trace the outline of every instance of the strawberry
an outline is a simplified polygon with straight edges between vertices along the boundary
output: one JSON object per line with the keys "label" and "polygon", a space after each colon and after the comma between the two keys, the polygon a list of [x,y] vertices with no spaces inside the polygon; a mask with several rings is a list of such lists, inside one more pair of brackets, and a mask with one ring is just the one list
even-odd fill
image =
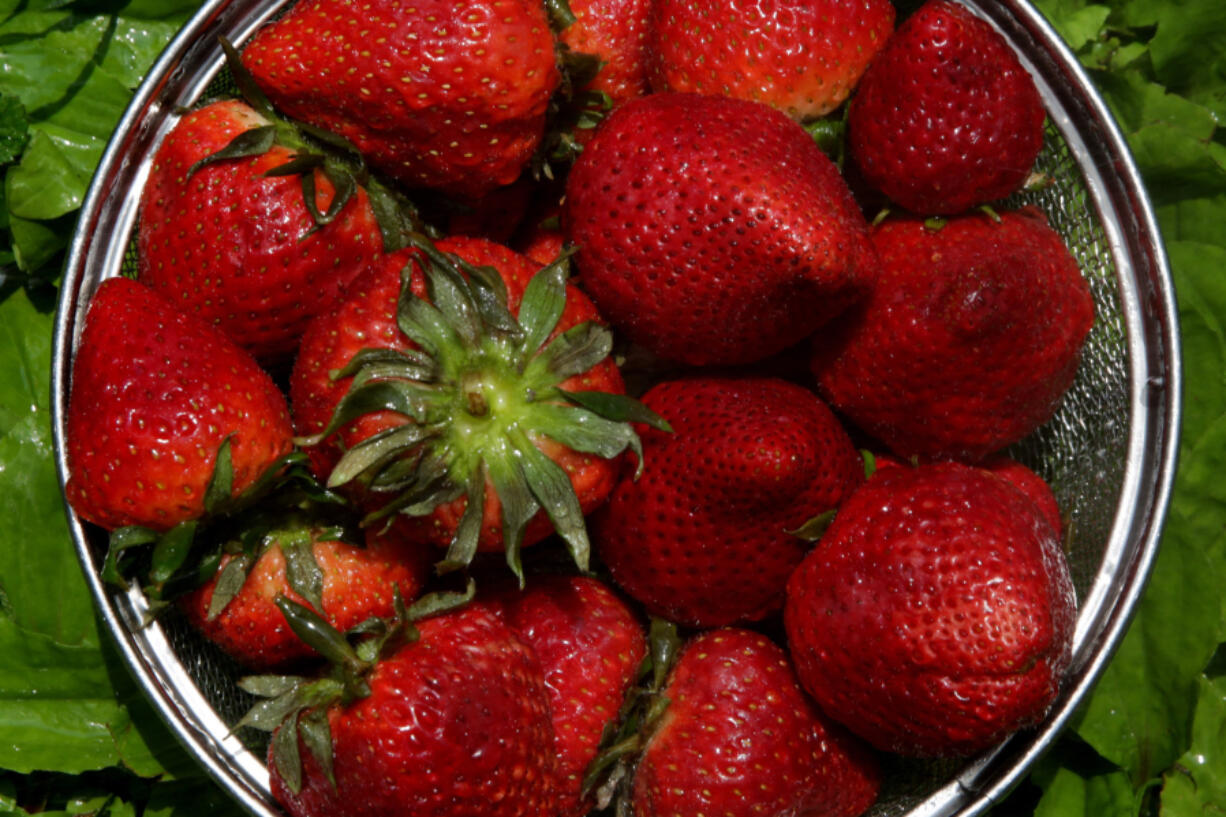
{"label": "strawberry", "polygon": [[161,532],[203,515],[218,456],[224,448],[229,459],[229,495],[239,496],[292,449],[292,435],[286,399],[252,357],[213,326],[194,315],[182,313],[148,287],[128,278],[113,278],[100,283],[90,303],[72,365],[71,393],[64,427],[68,475],[66,496],[73,509],[84,519],[109,530],[137,525]]}
{"label": "strawberry", "polygon": [[1045,112],[1034,82],[1003,37],[991,25],[951,0],[929,0],[901,25],[865,73],[852,100],[848,116],[848,150],[865,179],[899,205],[921,214],[952,214],[1005,197],[1023,187],[1043,143]]}
{"label": "strawberry", "polygon": [[838,170],[799,125],[766,105],[719,96],[661,93],[633,100],[613,111],[571,169],[562,216],[564,230],[578,249],[576,260],[583,285],[604,316],[630,340],[667,359],[695,365],[745,363],[765,358],[803,339],[858,297],[874,273],[866,224]]}
{"label": "strawberry", "polygon": [[794,384],[774,378],[738,378],[706,376],[666,381],[649,389],[643,403],[668,421],[673,433],[643,430],[643,453],[650,465],[638,479],[621,480],[607,504],[593,515],[593,542],[616,583],[653,613],[679,623],[708,627],[761,618],[779,609],[788,576],[809,549],[810,541],[800,535],[806,523],[834,510],[864,478],[862,460],[834,415],[814,394]]}
{"label": "strawberry", "polygon": [[552,35],[542,3],[523,0],[426,0],[405,5],[396,0],[301,0],[285,15],[259,30],[242,51],[243,63],[274,104],[288,115],[333,132],[351,141],[376,169],[410,187],[424,187],[474,199],[517,178],[541,141],[549,99],[559,82]]}
{"label": "strawberry", "polygon": [[1051,417],[1076,374],[1082,347],[1095,317],[1090,288],[1062,240],[1039,210],[1028,207],[994,216],[979,212],[953,217],[936,228],[916,217],[885,219],[871,233],[882,266],[877,285],[865,303],[840,318],[814,341],[812,365],[821,392],[833,406],[900,456],[980,459],[1023,438]]}
{"label": "strawberry", "polygon": [[1073,586],[1057,537],[1038,507],[1009,482],[984,469],[954,462],[881,470],[843,504],[824,536],[789,580],[784,618],[789,646],[803,685],[823,709],[881,750],[916,756],[965,756],[988,748],[1018,729],[1040,722],[1055,698],[1070,657],[1076,613]]}
{"label": "strawberry", "polygon": [[[243,687],[268,699],[250,712],[243,724],[274,731],[269,751],[271,793],[292,817],[382,817],[409,814],[443,817],[533,817],[555,813],[554,784],[555,755],[548,696],[540,664],[532,650],[488,608],[475,603],[416,621],[411,630],[401,635],[399,620],[391,623],[387,632],[372,640],[376,658],[365,658],[371,640],[353,648],[335,631],[320,642],[337,663],[333,673],[318,680],[256,677],[243,680]],[[316,631],[327,626],[284,603],[288,618],[310,621]]]}
{"label": "strawberry", "polygon": [[574,52],[593,55],[601,59],[601,66],[595,78],[585,88],[607,95],[610,105],[614,106],[647,93],[645,42],[648,34],[648,18],[650,3],[645,0],[570,0],[569,5],[575,19],[558,33],[558,40]]}
{"label": "strawberry", "polygon": [[818,118],[836,109],[852,92],[863,72],[894,30],[895,10],[890,0],[829,0],[735,3],[712,0],[655,0],[652,5],[647,46],[651,89],[725,95],[766,103],[801,121]]}
{"label": "strawberry", "polygon": [[483,597],[534,650],[541,661],[549,693],[558,757],[560,817],[578,817],[594,807],[591,797],[582,795],[585,774],[597,754],[605,729],[617,723],[619,712],[646,653],[646,635],[636,615],[608,586],[591,577],[557,575],[532,577],[526,590],[504,589]]}
{"label": "strawberry", "polygon": [[877,758],[867,746],[822,713],[804,694],[784,650],[761,634],[742,629],[727,628],[704,633],[685,645],[663,693],[669,704],[645,747],[633,781],[634,814],[640,817],[669,817],[680,814],[708,814],[729,817],[779,816],[807,814],[852,817],[866,811],[877,800],[881,779]]}
{"label": "strawberry", "polygon": [[259,551],[251,555],[241,551],[225,554],[216,573],[206,584],[181,598],[179,604],[190,624],[243,666],[259,670],[277,669],[318,656],[310,646],[291,631],[274,600],[283,595],[301,604],[307,604],[339,630],[349,629],[372,617],[390,618],[394,614],[393,597],[396,588],[404,598],[414,599],[424,587],[429,568],[428,550],[369,533],[364,547],[330,537],[316,527],[292,526],[273,531]]}
{"label": "strawberry", "polygon": [[316,470],[334,486],[348,485],[374,519],[390,517],[398,535],[449,547],[448,567],[468,563],[477,550],[505,550],[513,568],[518,569],[518,549],[558,530],[584,568],[589,546],[582,516],[605,499],[618,476],[620,452],[639,443],[627,420],[644,416],[624,392],[619,372],[609,356],[612,339],[587,297],[566,282],[564,264],[541,269],[503,246],[481,239],[456,237],[390,256],[382,267],[356,281],[346,302],[307,329],[290,383],[297,428],[307,439]]}
{"label": "strawberry", "polygon": [[382,238],[365,189],[358,188],[344,201],[322,168],[307,169],[308,185],[291,175],[276,175],[296,157],[296,148],[272,141],[233,157],[221,153],[229,144],[266,134],[271,139],[277,125],[243,101],[223,99],[186,114],[165,137],[156,154],[141,199],[138,227],[138,278],[187,311],[192,311],[218,326],[267,365],[289,360],[307,321],[336,301],[342,288],[382,250]]}
{"label": "strawberry", "polygon": [[[1026,465],[1006,455],[994,455],[976,463],[976,467],[984,469],[1006,480],[1031,500],[1051,526],[1059,539],[1063,534],[1063,517],[1057,500],[1052,488],[1046,480]],[[874,455],[874,467],[876,471],[897,467],[913,467],[916,463],[906,463],[888,454]]]}

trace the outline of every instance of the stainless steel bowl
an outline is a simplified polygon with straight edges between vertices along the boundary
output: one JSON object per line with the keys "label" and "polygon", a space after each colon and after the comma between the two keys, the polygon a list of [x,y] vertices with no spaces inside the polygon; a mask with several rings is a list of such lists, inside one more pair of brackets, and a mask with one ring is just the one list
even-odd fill
{"label": "stainless steel bowl", "polygon": [[[1056,417],[1012,452],[1050,480],[1070,523],[1068,555],[1080,603],[1072,666],[1054,709],[1041,727],[1018,734],[985,755],[956,764],[894,764],[875,815],[976,815],[1000,800],[1053,743],[1092,688],[1127,627],[1153,562],[1174,476],[1181,394],[1177,317],[1171,281],[1159,232],[1135,165],[1110,114],[1074,58],[1042,16],[1023,0],[969,0],[966,4],[1002,31],[1035,77],[1049,116],[1048,141],[1038,163],[1054,184],[1017,200],[1039,205],[1068,242],[1091,284],[1098,312],[1080,373]],[[209,0],[177,36],[150,71],[108,145],[83,206],[63,280],[54,340],[53,417],[59,475],[67,480],[63,438],[72,360],[85,308],[101,280],[121,274],[132,261],[131,244],[138,202],[156,148],[183,108],[197,102],[224,74],[219,35],[240,44],[285,5],[286,0]],[[106,537],[68,511],[78,556],[102,616],[139,684],[186,748],[233,798],[253,816],[272,817],[281,813],[270,795],[260,740],[230,730],[249,702],[234,685],[238,668],[172,617],[147,625],[148,604],[138,590],[118,591],[98,579]]]}

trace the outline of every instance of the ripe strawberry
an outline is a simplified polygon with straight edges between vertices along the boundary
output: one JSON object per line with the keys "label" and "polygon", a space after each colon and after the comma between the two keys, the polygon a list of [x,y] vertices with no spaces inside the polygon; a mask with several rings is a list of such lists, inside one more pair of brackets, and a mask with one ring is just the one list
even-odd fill
{"label": "ripe strawberry", "polygon": [[1021,439],[1049,419],[1075,376],[1082,346],[1095,317],[1092,296],[1075,260],[1040,211],[1028,207],[993,217],[979,212],[954,217],[936,229],[916,217],[888,219],[873,228],[872,237],[882,264],[877,286],[864,304],[840,318],[814,342],[812,364],[821,392],[834,407],[899,455],[979,459]]}
{"label": "ripe strawberry", "polygon": [[645,0],[570,0],[569,6],[575,20],[558,32],[558,40],[574,52],[596,56],[602,61],[597,76],[583,89],[607,95],[611,107],[648,93],[645,44],[648,33],[648,18],[650,3]]}
{"label": "ripe strawberry", "polygon": [[854,817],[866,811],[877,799],[881,780],[877,759],[866,745],[825,716],[804,694],[784,651],[761,634],[741,629],[722,629],[701,634],[686,646],[670,676],[664,695],[670,702],[643,752],[633,783],[634,813],[640,817],[668,817],[679,814],[707,814],[740,817],[818,814],[834,817]]}
{"label": "ripe strawberry", "polygon": [[[304,696],[333,694],[333,703],[318,704],[294,714],[274,732],[269,754],[271,793],[293,817],[384,817],[407,814],[458,817],[479,814],[495,817],[534,817],[556,813],[553,789],[555,757],[548,696],[540,664],[532,650],[486,606],[472,604],[417,622],[414,636],[390,645],[375,662],[366,662],[350,649],[344,657],[348,666],[358,668],[357,678],[325,678]],[[256,678],[244,683],[248,689],[275,691],[277,682]]]}
{"label": "ripe strawberry", "polygon": [[[611,339],[587,297],[566,282],[563,265],[542,269],[508,249],[483,239],[453,238],[389,257],[383,266],[356,281],[347,300],[334,312],[320,317],[306,333],[290,382],[298,432],[319,437],[308,446],[315,468],[335,485],[353,483],[362,506],[377,517],[393,515],[397,535],[450,547],[449,565],[467,563],[476,550],[505,550],[517,570],[519,547],[541,540],[556,528],[584,567],[589,546],[582,516],[604,500],[616,480],[620,452],[637,444],[637,435],[618,415],[639,416],[609,355]],[[401,300],[402,267],[408,294]]]}
{"label": "ripe strawberry", "polygon": [[1034,82],[1002,36],[965,7],[949,0],[929,0],[900,26],[865,73],[851,103],[848,121],[848,150],[865,179],[898,204],[920,214],[952,214],[1005,197],[1019,189],[1030,174],[1043,142],[1045,112]]}
{"label": "ripe strawberry", "polygon": [[[1063,518],[1056,498],[1050,485],[1038,474],[1025,465],[1005,455],[994,455],[976,463],[976,467],[987,470],[1009,482],[1033,502],[1059,538],[1063,535]],[[875,471],[879,471],[896,467],[914,467],[916,463],[906,463],[888,454],[874,456]]]}
{"label": "ripe strawberry", "polygon": [[90,303],[72,366],[72,379],[65,434],[69,479],[65,490],[69,503],[82,518],[110,530],[135,524],[161,532],[202,515],[219,450],[229,440],[233,495],[241,494],[292,448],[292,433],[285,398],[251,356],[216,329],[195,316],[182,313],[150,289],[128,278],[113,278],[100,284]]}
{"label": "ripe strawberry", "polygon": [[858,297],[874,273],[865,222],[835,166],[798,125],[766,105],[718,96],[663,93],[632,100],[611,113],[570,171],[562,225],[579,250],[576,258],[583,285],[605,317],[634,342],[667,359],[690,364],[742,363],[761,359],[800,341]]}
{"label": "ripe strawberry", "polygon": [[550,695],[550,706],[556,739],[561,817],[578,817],[593,809],[593,799],[581,796],[585,774],[596,755],[606,728],[617,721],[619,712],[647,651],[644,627],[628,606],[608,587],[594,578],[556,575],[531,577],[526,590],[510,589],[488,594],[485,599],[539,656]]}
{"label": "ripe strawberry", "polygon": [[953,463],[881,470],[843,504],[825,535],[789,580],[785,618],[788,641],[801,681],[822,708],[879,749],[909,755],[932,756],[968,755],[992,746],[1016,730],[1039,722],[1053,701],[1070,658],[1076,612],[1072,581],[1055,533],[1035,504],[1004,479],[980,468]]}
{"label": "ripe strawberry", "polygon": [[523,0],[424,0],[407,6],[396,0],[301,0],[284,16],[259,30],[242,52],[243,63],[274,104],[288,115],[339,134],[354,144],[375,168],[410,187],[425,187],[474,198],[516,179],[541,140],[549,98],[559,83],[552,36],[542,3]]}
{"label": "ripe strawberry", "polygon": [[833,112],[850,94],[868,65],[893,32],[895,11],[890,0],[827,0],[737,4],[707,0],[657,0],[652,4],[647,46],[651,89],[725,95],[766,103],[803,122]]}
{"label": "ripe strawberry", "polygon": [[187,620],[205,637],[246,667],[259,670],[277,669],[318,656],[312,648],[291,631],[274,600],[283,595],[314,610],[339,630],[347,630],[372,617],[390,618],[394,614],[393,597],[396,588],[405,599],[416,598],[425,585],[430,566],[429,551],[424,547],[408,545],[370,532],[364,547],[327,537],[323,531],[306,527],[292,527],[275,532],[259,553],[226,553],[212,580],[178,600]]}
{"label": "ripe strawberry", "polygon": [[653,613],[678,623],[706,627],[759,619],[779,609],[788,576],[809,549],[810,542],[796,534],[808,521],[834,510],[864,478],[862,460],[832,412],[813,393],[786,381],[770,378],[698,377],[661,382],[644,394],[643,403],[669,421],[673,433],[643,431],[643,453],[650,465],[637,480],[624,479],[593,518],[593,542],[618,585]]}
{"label": "ripe strawberry", "polygon": [[268,365],[290,359],[307,321],[336,301],[342,288],[382,250],[382,238],[365,189],[358,188],[322,226],[305,205],[310,194],[318,214],[327,214],[339,195],[323,169],[309,169],[311,194],[296,175],[269,175],[295,158],[295,148],[274,142],[254,154],[204,163],[238,137],[249,138],[275,128],[274,123],[240,100],[223,100],[188,113],[172,129],[159,148],[142,194],[138,235],[138,277],[185,311],[192,311],[215,324]]}

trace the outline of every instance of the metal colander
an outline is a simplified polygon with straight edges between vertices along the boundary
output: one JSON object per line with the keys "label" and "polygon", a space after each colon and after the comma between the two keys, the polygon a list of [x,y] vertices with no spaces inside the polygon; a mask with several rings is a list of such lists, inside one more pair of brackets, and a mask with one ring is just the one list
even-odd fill
{"label": "metal colander", "polygon": [[[970,761],[930,763],[887,759],[887,783],[873,815],[975,815],[1003,797],[1052,743],[1093,686],[1127,626],[1152,564],[1174,474],[1180,403],[1180,368],[1174,296],[1158,230],[1131,156],[1107,110],[1073,57],[1041,15],[1023,0],[968,0],[967,5],[1000,29],[1035,78],[1048,113],[1047,141],[1036,168],[1053,182],[1040,190],[1020,194],[1013,203],[1038,205],[1070,246],[1093,290],[1098,313],[1078,376],[1055,418],[1010,452],[1050,481],[1068,521],[1067,553],[1080,605],[1073,660],[1060,696],[1045,723]],[[71,364],[85,308],[101,280],[121,273],[132,261],[131,244],[139,197],[156,148],[182,108],[192,105],[226,81],[219,35],[239,45],[285,5],[285,0],[209,0],[177,36],[150,71],[107,148],[83,206],[64,276],[55,335],[52,390],[57,462],[62,483],[67,477],[63,440]],[[68,511],[77,552],[100,611],[137,681],[186,748],[241,806],[256,817],[274,817],[281,813],[269,792],[262,735],[230,732],[249,702],[234,684],[239,668],[171,614],[148,624],[148,605],[138,590],[118,591],[98,579],[106,536]]]}

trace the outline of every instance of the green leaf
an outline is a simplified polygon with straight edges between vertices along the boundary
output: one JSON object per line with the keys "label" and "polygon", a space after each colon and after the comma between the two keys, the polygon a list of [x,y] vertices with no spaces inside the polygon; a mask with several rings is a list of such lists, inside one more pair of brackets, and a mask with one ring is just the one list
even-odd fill
{"label": "green leaf", "polygon": [[1162,794],[1162,814],[1167,817],[1221,813],[1226,803],[1226,675],[1211,679],[1203,677],[1199,680],[1191,747],[1164,775]]}
{"label": "green leaf", "polygon": [[1111,771],[1085,776],[1067,767],[1060,767],[1045,783],[1043,796],[1034,811],[1034,817],[1099,817],[1136,815],[1140,813],[1140,804],[1127,776],[1120,771]]}
{"label": "green leaf", "polygon": [[94,608],[71,543],[54,463],[49,400],[51,315],[39,310],[24,291],[16,291],[0,302],[0,369],[6,373],[0,395],[0,515],[8,532],[21,531],[8,547],[0,547],[0,615],[7,615],[17,624],[70,645],[97,644]]}
{"label": "green leaf", "polygon": [[567,292],[567,271],[564,259],[539,270],[531,279],[525,289],[517,318],[524,329],[523,349],[529,357],[537,351],[553,331],[565,308]]}
{"label": "green leaf", "polygon": [[1102,755],[1126,770],[1137,785],[1160,774],[1187,750],[1200,672],[1224,637],[1221,587],[1226,585],[1226,534],[1220,509],[1226,506],[1226,485],[1220,477],[1226,470],[1226,384],[1220,364],[1223,348],[1222,316],[1226,316],[1226,290],[1217,264],[1226,259],[1226,249],[1175,243],[1170,249],[1185,340],[1197,354],[1186,359],[1186,372],[1188,417],[1184,429],[1176,486],[1162,544],[1147,591],[1138,608],[1137,617],[1085,709],[1076,730]]}
{"label": "green leaf", "polygon": [[520,468],[533,495],[545,511],[557,532],[567,544],[574,562],[581,572],[588,571],[590,559],[590,542],[587,535],[583,513],[569,477],[561,467],[542,452],[521,432],[509,433]]}
{"label": "green leaf", "polygon": [[173,737],[163,728],[134,687],[117,655],[92,645],[67,645],[16,625],[11,618],[0,616],[0,650],[6,657],[0,668],[0,763],[0,767],[24,773],[49,769],[75,774],[122,764],[141,776],[157,776],[169,765],[185,769],[189,768]]}
{"label": "green leaf", "polygon": [[27,142],[29,129],[29,121],[24,107],[16,97],[0,94],[0,165],[10,163],[20,155]]}

